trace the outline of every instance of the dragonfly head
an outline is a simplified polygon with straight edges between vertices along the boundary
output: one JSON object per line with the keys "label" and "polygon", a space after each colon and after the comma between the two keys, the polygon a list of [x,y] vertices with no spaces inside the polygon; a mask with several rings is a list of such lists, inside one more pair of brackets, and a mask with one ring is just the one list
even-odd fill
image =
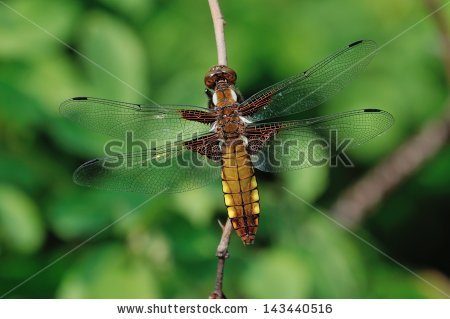
{"label": "dragonfly head", "polygon": [[216,65],[211,68],[206,74],[204,80],[206,86],[210,89],[214,89],[219,81],[226,82],[233,85],[235,84],[237,77],[235,71],[228,67],[224,65]]}

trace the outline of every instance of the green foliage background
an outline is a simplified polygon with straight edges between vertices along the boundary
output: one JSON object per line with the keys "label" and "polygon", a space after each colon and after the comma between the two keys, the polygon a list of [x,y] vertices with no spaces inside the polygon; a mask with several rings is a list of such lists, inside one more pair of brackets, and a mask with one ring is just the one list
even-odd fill
{"label": "green foliage background", "polygon": [[[155,198],[119,222],[115,221],[147,199],[148,195],[104,192],[81,188],[72,182],[71,174],[82,162],[100,155],[106,138],[83,129],[59,116],[58,107],[63,100],[75,96],[93,96],[132,102],[146,102],[138,91],[161,103],[205,105],[202,76],[217,60],[208,1],[98,0],[94,1],[18,0],[6,2],[15,12],[0,3],[0,295],[8,292],[7,298],[201,298],[208,297],[214,286],[216,264],[215,251],[220,235],[217,219],[225,220],[226,213],[219,184],[195,191]],[[262,209],[261,225],[255,246],[244,247],[234,233],[231,244],[231,259],[227,262],[224,291],[230,298],[442,298],[442,294],[283,190],[283,185],[325,212],[343,190],[407,139],[428,121],[441,116],[448,94],[440,52],[440,40],[432,19],[426,20],[393,41],[388,42],[429,13],[420,1],[398,0],[324,0],[240,1],[222,0],[222,8],[227,22],[226,31],[229,65],[237,71],[239,87],[245,96],[307,68],[329,54],[358,39],[372,39],[384,46],[365,73],[344,91],[317,110],[317,116],[366,107],[378,107],[391,112],[397,120],[395,126],[383,136],[351,152],[356,168],[314,168],[278,175],[258,174]],[[380,205],[356,230],[357,234],[444,291],[450,294],[450,216],[450,148],[446,147]],[[108,225],[113,225],[91,240],[86,240]],[[67,45],[76,49],[80,54],[70,51]],[[443,12],[450,20],[450,9]]]}

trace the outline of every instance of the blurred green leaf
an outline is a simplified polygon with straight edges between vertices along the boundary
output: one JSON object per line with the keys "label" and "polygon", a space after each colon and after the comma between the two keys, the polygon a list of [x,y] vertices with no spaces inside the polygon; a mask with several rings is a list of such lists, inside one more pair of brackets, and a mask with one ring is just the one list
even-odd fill
{"label": "blurred green leaf", "polygon": [[32,1],[22,0],[17,0],[11,3],[3,4],[0,13],[0,37],[2,41],[0,48],[0,57],[12,60],[20,58],[35,60],[59,49],[62,48],[60,41],[66,41],[80,12],[80,3],[72,0],[62,2],[55,0],[36,0]]}
{"label": "blurred green leaf", "polygon": [[146,61],[146,54],[141,43],[132,29],[125,24],[103,12],[99,11],[90,13],[85,22],[82,26],[79,34],[82,51],[89,58],[82,60],[92,80],[91,85],[95,86],[97,94],[101,97],[132,102],[145,100],[141,94],[145,94],[148,86],[146,80],[148,73],[148,69]]}
{"label": "blurred green leaf", "polygon": [[311,292],[311,275],[306,264],[300,259],[290,253],[290,252],[280,249],[256,256],[243,271],[242,274],[238,274],[242,281],[242,289],[247,295],[256,298],[302,298],[308,296]]}
{"label": "blurred green leaf", "polygon": [[189,219],[194,225],[204,226],[210,223],[212,217],[215,211],[219,210],[223,210],[223,216],[226,217],[226,210],[223,204],[223,194],[220,190],[219,179],[217,185],[212,185],[208,187],[201,188],[193,191],[176,194],[174,196],[174,205],[181,211],[185,218]]}
{"label": "blurred green leaf", "polygon": [[[17,87],[12,86],[4,80],[0,80],[0,125],[6,125],[5,121],[8,121],[8,125],[17,130],[25,130],[25,127],[44,121],[46,117],[42,111],[43,107],[40,101],[33,98],[22,91]],[[34,132],[28,132],[32,134]]]}
{"label": "blurred green leaf", "polygon": [[448,177],[450,174],[450,168],[448,164],[450,160],[450,148],[446,147],[433,159],[431,159],[428,165],[419,173],[418,178],[420,183],[424,189],[435,195],[445,195],[450,186],[450,180]]}
{"label": "blurred green leaf", "polygon": [[[59,238],[66,240],[83,237],[89,237],[106,227],[112,226],[117,220],[121,220],[124,216],[132,218],[131,213],[137,206],[143,202],[142,195],[134,194],[117,194],[112,192],[88,191],[76,185],[77,190],[69,192],[61,192],[48,208],[49,218],[53,231],[57,234]],[[141,213],[145,209],[141,209],[141,212],[136,212],[136,214]],[[122,223],[128,223],[125,219]],[[123,227],[121,224],[117,227]]]}
{"label": "blurred green leaf", "polygon": [[[315,286],[315,293],[322,298],[352,298],[360,294],[363,289],[365,284],[364,279],[367,275],[364,268],[362,257],[357,249],[357,245],[366,245],[357,238],[350,234],[338,224],[321,215],[316,210],[310,210],[311,217],[305,225],[299,229],[300,242],[303,243],[303,248],[308,254],[308,260],[313,271],[314,282]],[[372,248],[365,246],[363,248],[368,249],[368,253],[372,253]]]}
{"label": "blurred green leaf", "polygon": [[290,171],[284,174],[284,183],[286,188],[291,192],[296,194],[300,194],[303,199],[309,202],[314,202],[325,190],[327,186],[328,182],[328,167],[324,166],[319,167],[314,167],[307,169],[298,170]]}
{"label": "blurred green leaf", "polygon": [[148,13],[152,11],[155,5],[155,0],[150,1],[146,0],[130,0],[126,1],[118,0],[100,0],[104,5],[112,8],[135,20],[144,20]]}
{"label": "blurred green leaf", "polygon": [[417,274],[424,280],[422,280],[407,272],[405,272],[400,268],[393,270],[386,267],[378,267],[373,271],[371,280],[373,284],[371,294],[371,298],[444,298],[443,294],[434,288],[432,285],[437,285],[435,286],[447,293],[450,291],[450,286],[448,280],[443,278],[438,274],[430,272]]}
{"label": "blurred green leaf", "polygon": [[148,266],[140,260],[128,252],[123,246],[115,244],[112,244],[99,247],[90,248],[83,258],[67,271],[65,276],[62,280],[57,293],[58,298],[157,298],[159,295],[159,289],[157,286],[156,280]]}
{"label": "blurred green leaf", "polygon": [[6,185],[0,185],[0,241],[7,248],[20,253],[32,253],[37,251],[43,243],[45,235],[45,229],[37,208],[34,202],[19,190]]}
{"label": "blurred green leaf", "polygon": [[36,187],[36,185],[39,185],[39,178],[33,174],[33,171],[27,164],[23,159],[4,154],[1,154],[0,159],[0,179],[4,183],[8,183],[12,184],[19,185],[24,189],[30,190]]}

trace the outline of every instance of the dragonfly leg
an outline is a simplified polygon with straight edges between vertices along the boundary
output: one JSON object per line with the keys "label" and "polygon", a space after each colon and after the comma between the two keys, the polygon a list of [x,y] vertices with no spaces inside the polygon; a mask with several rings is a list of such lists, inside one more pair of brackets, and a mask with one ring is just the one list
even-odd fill
{"label": "dragonfly leg", "polygon": [[249,142],[248,143],[248,138],[244,135],[240,135],[240,139],[242,140],[245,147],[247,147]]}
{"label": "dragonfly leg", "polygon": [[240,119],[243,123],[248,124],[252,123],[248,118],[241,116],[239,116]]}
{"label": "dragonfly leg", "polygon": [[219,145],[220,150],[222,150],[226,143],[224,139],[218,139]]}
{"label": "dragonfly leg", "polygon": [[215,121],[211,126],[210,132],[216,132],[217,130],[217,121]]}

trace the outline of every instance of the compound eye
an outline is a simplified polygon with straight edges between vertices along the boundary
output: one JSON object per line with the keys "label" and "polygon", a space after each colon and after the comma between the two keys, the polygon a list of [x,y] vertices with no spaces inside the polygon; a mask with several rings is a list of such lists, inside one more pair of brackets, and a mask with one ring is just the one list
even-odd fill
{"label": "compound eye", "polygon": [[205,84],[208,88],[213,89],[218,81],[221,81],[226,80],[228,83],[233,84],[236,82],[236,73],[231,69],[226,66],[222,65],[218,65],[214,66],[209,70],[205,76],[204,80]]}
{"label": "compound eye", "polygon": [[228,68],[224,74],[224,76],[228,83],[233,84],[235,84],[236,80],[236,74],[233,70]]}
{"label": "compound eye", "polygon": [[204,80],[206,87],[210,89],[213,89],[215,85],[216,79],[216,75],[214,74],[209,73],[205,76]]}

